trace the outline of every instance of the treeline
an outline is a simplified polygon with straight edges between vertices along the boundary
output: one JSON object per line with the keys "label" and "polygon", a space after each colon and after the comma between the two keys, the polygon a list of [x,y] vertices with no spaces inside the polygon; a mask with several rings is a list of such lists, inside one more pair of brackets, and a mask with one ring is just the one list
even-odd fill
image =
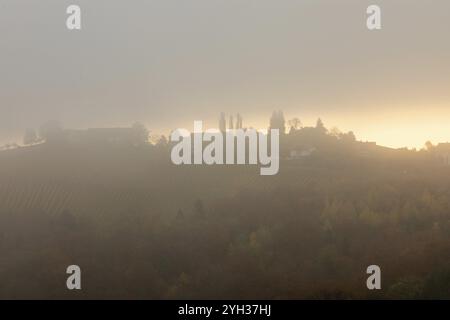
{"label": "treeline", "polygon": [[[87,155],[75,157],[79,150],[75,148],[53,153],[49,161],[47,149],[39,157],[35,148],[25,161],[23,155],[12,157],[10,163],[2,159],[2,178],[13,164],[17,170],[13,180],[2,180],[2,206],[0,212],[0,256],[1,298],[138,298],[146,299],[169,298],[241,298],[245,299],[310,298],[328,299],[333,298],[450,298],[450,185],[447,168],[407,170],[399,164],[393,165],[364,162],[358,166],[327,166],[326,162],[300,163],[286,162],[278,175],[270,178],[258,176],[252,167],[179,167],[168,165],[164,159],[148,164],[159,152],[136,148],[118,149],[90,151]],[[65,268],[71,264],[79,264],[83,271],[83,291],[69,292],[65,287]],[[366,290],[366,267],[373,263],[382,268],[382,290],[374,292]],[[21,205],[23,197],[28,198],[32,205]],[[40,187],[30,184],[31,177]]]}
{"label": "treeline", "polygon": [[[295,120],[281,142],[284,156],[277,176],[261,177],[254,166],[175,166],[169,161],[170,145],[164,138],[155,144],[86,146],[74,143],[45,143],[0,154],[0,298],[68,298],[181,299],[192,298],[275,299],[282,298],[357,299],[366,298],[411,299],[450,298],[450,167],[434,165],[434,154],[440,151],[431,146],[425,151],[390,150],[357,141],[352,134],[326,129],[319,120],[315,127],[303,128]],[[82,292],[68,291],[65,286],[67,265],[76,264],[82,268]],[[373,264],[380,265],[382,272],[382,291],[368,291],[366,287],[366,267]],[[301,152],[299,158],[290,156],[293,149]],[[281,114],[277,113],[272,122],[275,126]]]}

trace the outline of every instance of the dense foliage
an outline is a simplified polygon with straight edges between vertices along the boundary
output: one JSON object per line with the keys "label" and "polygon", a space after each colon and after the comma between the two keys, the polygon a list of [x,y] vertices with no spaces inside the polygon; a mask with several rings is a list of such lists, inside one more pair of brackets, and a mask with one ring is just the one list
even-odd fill
{"label": "dense foliage", "polygon": [[[92,146],[43,144],[1,152],[0,157],[0,298],[317,298],[450,298],[450,168],[437,164],[426,151],[388,150],[354,141],[352,135],[333,135],[306,129],[292,131],[283,141],[284,153],[297,146],[304,148],[315,147],[317,152],[301,159],[283,160],[278,175],[271,177],[258,176],[258,168],[250,166],[218,167],[175,166],[170,163],[167,143],[145,146]],[[68,291],[65,286],[67,265],[76,264],[82,268],[82,291]],[[366,287],[366,267],[372,264],[380,265],[382,272],[382,291],[369,291]]]}

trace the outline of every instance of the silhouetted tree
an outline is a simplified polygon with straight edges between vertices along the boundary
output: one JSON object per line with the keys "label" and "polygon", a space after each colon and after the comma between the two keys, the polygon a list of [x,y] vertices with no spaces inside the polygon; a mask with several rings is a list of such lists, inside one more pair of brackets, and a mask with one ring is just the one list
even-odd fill
{"label": "silhouetted tree", "polygon": [[181,220],[184,219],[184,214],[182,210],[180,208],[177,213],[176,218],[177,220]]}
{"label": "silhouetted tree", "polygon": [[234,120],[232,115],[230,115],[229,120],[229,129],[232,130],[234,129]]}
{"label": "silhouetted tree", "polygon": [[350,142],[354,142],[356,141],[356,137],[353,131],[349,131],[348,133],[344,135],[343,139],[346,141]]}
{"label": "silhouetted tree", "polygon": [[222,112],[220,115],[219,124],[219,128],[221,132],[225,132],[226,130],[226,123],[225,114]]}
{"label": "silhouetted tree", "polygon": [[330,129],[329,133],[330,135],[335,137],[337,138],[341,138],[343,134],[339,128],[335,127],[334,127]]}
{"label": "silhouetted tree", "polygon": [[300,128],[302,124],[299,118],[295,117],[296,118],[293,118],[288,121],[288,125],[290,126],[290,131],[294,131],[299,129]]}
{"label": "silhouetted tree", "polygon": [[135,122],[132,127],[134,131],[134,137],[136,146],[137,145],[143,145],[148,143],[149,136],[149,132],[147,128],[141,123],[139,122]]}
{"label": "silhouetted tree", "polygon": [[237,116],[236,125],[236,129],[242,129],[243,125],[242,122],[242,118],[240,114],[238,112]]}
{"label": "silhouetted tree", "polygon": [[168,144],[168,140],[163,134],[159,139],[156,144],[156,146],[161,147],[166,147]]}
{"label": "silhouetted tree", "polygon": [[205,213],[204,206],[202,200],[198,199],[197,199],[194,204],[194,211],[196,216],[200,218],[204,218],[205,217]]}
{"label": "silhouetted tree", "polygon": [[322,133],[326,133],[327,131],[327,130],[324,125],[321,119],[322,118],[318,118],[317,122],[316,123],[316,128],[315,126],[316,130],[317,130]]}
{"label": "silhouetted tree", "polygon": [[280,133],[280,134],[284,134],[286,129],[285,128],[285,120],[283,112],[280,110],[278,111],[274,111],[271,117],[270,122],[270,129],[278,129]]}

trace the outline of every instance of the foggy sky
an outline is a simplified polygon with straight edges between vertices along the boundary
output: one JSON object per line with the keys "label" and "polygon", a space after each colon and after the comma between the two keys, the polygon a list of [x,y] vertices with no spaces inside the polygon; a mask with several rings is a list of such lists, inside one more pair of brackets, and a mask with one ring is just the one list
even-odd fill
{"label": "foggy sky", "polygon": [[[435,142],[450,141],[449,111],[450,101],[450,4],[448,0],[421,1],[413,0],[326,0],[158,0],[154,1],[82,0],[1,0],[0,8],[0,143],[19,140],[27,127],[37,128],[48,119],[60,120],[65,127],[78,128],[128,125],[138,120],[147,125],[152,132],[164,132],[177,127],[192,127],[193,120],[204,120],[209,127],[217,127],[216,121],[220,111],[243,114],[245,126],[266,127],[272,110],[282,108],[287,118],[297,116],[307,125],[313,125],[316,118],[321,117],[327,127],[337,126],[342,130],[353,130],[358,138],[392,146],[419,146],[429,139]],[[370,32],[366,27],[366,7],[371,4],[381,5],[383,30]],[[75,3],[82,8],[82,31],[66,30],[66,7]]]}

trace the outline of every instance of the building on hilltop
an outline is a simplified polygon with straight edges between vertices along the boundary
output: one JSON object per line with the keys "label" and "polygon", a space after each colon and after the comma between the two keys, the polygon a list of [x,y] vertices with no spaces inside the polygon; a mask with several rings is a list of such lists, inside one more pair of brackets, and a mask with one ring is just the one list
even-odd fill
{"label": "building on hilltop", "polygon": [[115,128],[91,128],[87,129],[86,134],[87,141],[94,143],[117,144],[134,144],[136,140],[136,136],[135,131],[132,127],[126,128],[128,127],[119,127]]}
{"label": "building on hilltop", "polygon": [[132,127],[124,127],[102,128],[89,128],[84,130],[66,129],[63,132],[63,136],[65,141],[70,143],[106,145],[137,145],[145,143],[148,141],[148,132],[146,133],[146,129],[134,126]]}

